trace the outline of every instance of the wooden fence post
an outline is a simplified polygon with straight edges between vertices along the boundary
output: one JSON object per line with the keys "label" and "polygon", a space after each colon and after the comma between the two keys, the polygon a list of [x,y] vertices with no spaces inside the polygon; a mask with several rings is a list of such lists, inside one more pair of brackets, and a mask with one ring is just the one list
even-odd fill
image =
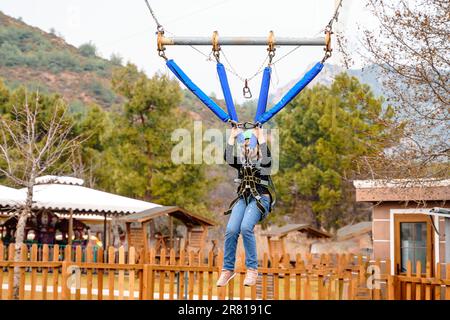
{"label": "wooden fence post", "polygon": [[447,263],[446,266],[446,278],[445,295],[445,300],[450,300],[450,263]]}
{"label": "wooden fence post", "polygon": [[[133,300],[135,299],[134,295],[135,291],[135,269],[130,269],[129,272],[129,300]],[[129,254],[128,263],[132,266],[134,266],[136,261],[136,256],[135,249],[134,247],[130,247],[129,250]]]}
{"label": "wooden fence post", "polygon": [[[0,266],[0,300],[4,299],[3,298],[3,287],[2,289],[3,281],[3,266]],[[0,262],[1,264],[4,260],[4,247],[2,242],[0,242]]]}
{"label": "wooden fence post", "polygon": [[61,270],[62,276],[62,280],[61,285],[62,289],[61,294],[62,292],[62,300],[70,300],[71,294],[70,288],[68,286],[69,275],[68,272],[68,267],[70,263],[71,262],[65,261],[63,261],[62,264],[62,272]]}
{"label": "wooden fence post", "polygon": [[[415,286],[416,294],[416,300],[422,300],[422,284],[419,280],[419,282],[417,282]],[[422,274],[421,269],[422,271],[421,261],[419,260],[417,260],[416,267],[416,278],[422,279]]]}
{"label": "wooden fence post", "polygon": [[[21,300],[25,299],[25,294],[26,274],[26,267],[20,267],[20,275],[19,294],[19,299]],[[25,263],[28,259],[28,248],[26,244],[22,244],[21,249],[21,261]]]}

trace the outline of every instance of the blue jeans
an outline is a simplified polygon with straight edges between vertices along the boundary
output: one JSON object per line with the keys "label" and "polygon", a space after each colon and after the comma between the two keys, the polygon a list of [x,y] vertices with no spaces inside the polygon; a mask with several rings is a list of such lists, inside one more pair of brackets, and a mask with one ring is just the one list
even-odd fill
{"label": "blue jeans", "polygon": [[270,201],[270,197],[266,196],[261,196],[261,202],[266,210],[262,217],[260,211],[257,207],[256,201],[251,195],[248,199],[249,202],[247,206],[245,199],[240,199],[234,206],[230,215],[226,229],[224,245],[224,260],[223,269],[233,271],[235,266],[236,252],[237,245],[239,234],[242,234],[245,251],[245,264],[248,269],[257,269],[258,266],[257,259],[256,243],[254,233],[254,227],[258,222],[266,217],[269,211]]}

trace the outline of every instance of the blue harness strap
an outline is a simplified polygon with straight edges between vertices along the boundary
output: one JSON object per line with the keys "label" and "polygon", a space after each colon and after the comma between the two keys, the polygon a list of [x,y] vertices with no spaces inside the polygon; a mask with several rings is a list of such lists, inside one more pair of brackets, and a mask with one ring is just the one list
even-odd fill
{"label": "blue harness strap", "polygon": [[171,58],[165,62],[168,67],[181,82],[195,95],[215,114],[218,118],[224,122],[227,122],[231,118],[221,108],[196,85],[192,81],[180,68]]}
{"label": "blue harness strap", "polygon": [[228,114],[231,119],[232,120],[238,122],[238,118],[230,89],[224,65],[221,63],[217,63],[217,71],[219,78],[224,97],[226,103]]}
{"label": "blue harness strap", "polygon": [[266,67],[264,70],[258,102],[256,114],[254,118],[255,123],[259,117],[263,114],[265,113],[267,105],[269,88],[270,86],[271,73],[272,69],[270,67]]}
{"label": "blue harness strap", "polygon": [[320,73],[324,66],[320,61],[314,65],[312,69],[307,72],[304,77],[295,84],[283,97],[276,105],[269,110],[265,112],[256,119],[256,121],[262,124],[268,121],[286,106],[290,102]]}

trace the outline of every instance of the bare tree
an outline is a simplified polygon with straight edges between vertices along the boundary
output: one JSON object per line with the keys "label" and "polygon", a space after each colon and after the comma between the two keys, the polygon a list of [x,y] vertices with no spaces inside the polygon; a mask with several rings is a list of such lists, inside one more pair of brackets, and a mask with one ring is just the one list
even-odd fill
{"label": "bare tree", "polygon": [[[27,219],[32,214],[33,200],[33,188],[36,183],[36,178],[44,174],[64,172],[70,165],[69,159],[81,141],[80,137],[72,136],[72,122],[67,120],[67,108],[62,101],[58,102],[48,110],[43,110],[40,105],[39,94],[36,94],[34,103],[30,105],[26,94],[24,104],[20,106],[14,106],[11,114],[0,115],[0,165],[0,175],[3,175],[14,184],[26,188],[26,199],[19,212],[15,241],[15,254],[14,261],[20,261],[21,249],[24,239],[25,228]],[[18,298],[20,275],[19,270],[16,266],[14,273],[14,299]],[[49,119],[45,121],[44,113],[50,113]]]}
{"label": "bare tree", "polygon": [[388,158],[392,160],[389,166],[388,176],[406,176],[416,178],[449,178],[450,133],[448,129],[450,125],[450,48],[448,31],[450,26],[450,2],[443,0],[418,0],[414,1],[398,0],[366,0],[369,9],[377,19],[379,27],[374,30],[363,29],[361,34],[365,50],[362,54],[367,62],[378,65],[382,71],[384,93],[396,109],[400,121],[407,121],[402,144],[391,150]]}

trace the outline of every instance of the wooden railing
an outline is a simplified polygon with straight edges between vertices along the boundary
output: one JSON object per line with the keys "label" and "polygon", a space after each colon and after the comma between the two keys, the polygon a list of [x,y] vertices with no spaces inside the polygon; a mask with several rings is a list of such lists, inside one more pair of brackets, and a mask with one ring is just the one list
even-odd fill
{"label": "wooden railing", "polygon": [[21,259],[15,262],[13,258],[15,249],[13,243],[6,247],[0,244],[0,299],[14,299],[14,269],[17,268],[20,275],[19,288],[19,299],[50,299],[55,300],[82,299],[93,300],[154,299],[200,300],[227,299],[254,299],[337,300],[368,299],[372,300],[385,299],[450,300],[450,264],[437,264],[435,268],[428,263],[423,274],[419,262],[413,275],[410,262],[406,274],[397,276],[389,274],[390,262],[370,261],[367,257],[348,254],[297,255],[293,258],[286,254],[282,261],[291,263],[279,265],[279,256],[270,257],[267,253],[263,254],[259,274],[257,286],[245,287],[243,283],[245,275],[244,255],[237,258],[236,276],[226,287],[220,288],[215,285],[222,266],[223,254],[220,250],[217,255],[210,251],[206,256],[201,253],[181,251],[177,256],[173,250],[169,252],[162,250],[157,256],[152,248],[146,257],[131,248],[126,252],[124,248],[95,249],[89,246],[84,249],[80,247],[64,247],[62,256],[58,246],[22,246],[20,251]]}

